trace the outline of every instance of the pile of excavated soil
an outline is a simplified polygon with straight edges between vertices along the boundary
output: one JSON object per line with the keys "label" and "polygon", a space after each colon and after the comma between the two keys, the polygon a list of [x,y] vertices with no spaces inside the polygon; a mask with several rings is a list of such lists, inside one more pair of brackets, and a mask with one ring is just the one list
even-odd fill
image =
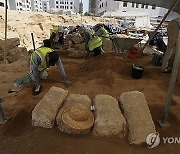
{"label": "pile of excavated soil", "polygon": [[[8,12],[8,26],[7,37],[10,38],[19,38],[21,42],[21,46],[26,47],[29,49],[33,48],[31,36],[31,33],[33,33],[36,46],[37,47],[41,46],[43,40],[49,38],[50,33],[50,29],[51,29],[53,25],[70,26],[75,26],[79,24],[81,24],[81,16],[79,15],[62,15],[50,14],[43,12],[28,12],[22,11],[22,12],[10,10]],[[83,16],[82,19],[83,24],[87,24],[94,25],[98,23],[102,23],[101,18],[97,17]],[[0,39],[4,40],[4,34],[5,20],[4,11],[0,9],[0,29],[2,29],[0,32]],[[114,23],[110,19],[106,19],[107,22]]]}
{"label": "pile of excavated soil", "polygon": [[[87,135],[80,137],[67,135],[62,133],[55,127],[51,129],[44,129],[31,126],[31,113],[35,106],[52,86],[60,87],[66,89],[71,93],[88,95],[93,100],[96,94],[105,94],[110,95],[118,99],[123,92],[137,90],[144,93],[146,99],[152,115],[153,120],[156,126],[156,130],[159,132],[161,137],[166,136],[180,136],[180,134],[177,116],[172,112],[170,112],[169,120],[172,126],[161,129],[157,124],[156,120],[161,119],[167,94],[168,86],[169,86],[170,74],[162,74],[159,67],[152,66],[150,57],[145,57],[134,60],[132,60],[125,56],[118,54],[106,54],[98,57],[70,58],[65,54],[60,52],[61,58],[67,74],[68,79],[73,81],[73,85],[69,88],[65,88],[60,74],[56,68],[50,68],[48,73],[49,75],[48,79],[43,82],[42,92],[37,96],[33,96],[30,85],[25,86],[18,94],[7,94],[7,86],[15,79],[27,73],[28,69],[27,65],[21,66],[19,71],[15,73],[12,71],[3,74],[3,78],[6,78],[5,82],[0,81],[0,92],[5,101],[2,105],[6,115],[12,115],[11,119],[4,125],[0,125],[0,148],[2,153],[57,153],[61,152],[68,153],[119,153],[120,150],[123,153],[149,153],[151,152],[146,145],[137,146],[129,145],[127,139],[107,138],[92,137],[91,135]],[[152,150],[157,153],[178,153],[179,148],[179,144],[165,144],[161,143],[158,147]],[[145,68],[145,72],[140,80],[136,80],[131,77],[131,67],[133,63],[143,66]],[[177,80],[172,103],[173,107],[178,106],[180,99],[180,75]]]}

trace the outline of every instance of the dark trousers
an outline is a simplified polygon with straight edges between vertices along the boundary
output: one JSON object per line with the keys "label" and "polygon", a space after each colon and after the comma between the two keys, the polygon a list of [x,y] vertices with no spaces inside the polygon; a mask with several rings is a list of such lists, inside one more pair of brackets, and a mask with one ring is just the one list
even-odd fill
{"label": "dark trousers", "polygon": [[101,47],[97,47],[99,48],[96,48],[90,52],[94,52],[94,57],[95,57],[101,54],[102,50],[101,51]]}

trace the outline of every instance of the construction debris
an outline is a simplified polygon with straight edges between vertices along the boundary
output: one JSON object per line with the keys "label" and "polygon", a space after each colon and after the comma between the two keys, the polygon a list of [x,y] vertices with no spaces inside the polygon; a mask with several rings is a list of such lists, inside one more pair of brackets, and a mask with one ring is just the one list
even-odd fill
{"label": "construction debris", "polygon": [[118,101],[114,98],[112,96],[99,94],[100,95],[96,95],[94,100],[95,112],[95,122],[93,130],[93,134],[97,136],[106,137],[113,136],[117,136],[121,138],[125,136],[126,134],[126,121],[121,112],[119,108]]}
{"label": "construction debris", "polygon": [[133,91],[131,92],[127,92],[123,93],[120,97],[120,105],[124,113],[124,115],[127,121],[129,130],[129,135],[128,137],[130,144],[136,144],[138,145],[143,143],[146,141],[146,137],[151,133],[152,133],[156,132],[154,124],[145,98],[143,93],[137,91]]}
{"label": "construction debris", "polygon": [[40,101],[36,106],[32,112],[32,125],[35,126],[39,126],[45,128],[52,128],[54,124],[55,118],[58,112],[59,107],[60,108],[68,93],[69,92],[60,88],[55,87],[51,87],[47,94],[40,100]]}

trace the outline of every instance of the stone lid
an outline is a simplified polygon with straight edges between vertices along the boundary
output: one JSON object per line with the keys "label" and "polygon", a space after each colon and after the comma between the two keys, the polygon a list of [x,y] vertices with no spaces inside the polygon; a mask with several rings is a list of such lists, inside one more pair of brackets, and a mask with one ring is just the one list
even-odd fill
{"label": "stone lid", "polygon": [[80,130],[84,130],[88,129],[92,127],[94,123],[94,119],[93,115],[91,111],[81,104],[76,104],[72,106],[67,108],[62,114],[62,121],[66,126],[72,128],[70,129]]}

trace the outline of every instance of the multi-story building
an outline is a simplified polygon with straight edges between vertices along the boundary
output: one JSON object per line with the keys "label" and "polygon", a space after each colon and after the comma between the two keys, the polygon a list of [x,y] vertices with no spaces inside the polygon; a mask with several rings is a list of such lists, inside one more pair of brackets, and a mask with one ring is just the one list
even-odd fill
{"label": "multi-story building", "polygon": [[0,0],[0,9],[5,7],[5,0]]}
{"label": "multi-story building", "polygon": [[82,14],[83,12],[83,4],[82,0],[79,4],[79,14]]}
{"label": "multi-story building", "polygon": [[9,0],[9,2],[10,10],[14,10],[25,11],[42,11],[42,0]]}
{"label": "multi-story building", "polygon": [[49,1],[42,1],[42,7],[44,12],[49,12],[50,10],[50,8]]}
{"label": "multi-story building", "polygon": [[94,13],[96,16],[100,16],[104,14],[106,12],[111,12],[120,11],[124,12],[133,11],[144,12],[148,12],[149,16],[152,17],[163,16],[167,11],[167,9],[159,7],[156,7],[154,4],[153,6],[146,4],[136,3],[134,2],[130,3],[125,1],[121,2],[123,1],[106,0],[90,0],[89,7],[89,9],[90,13]]}
{"label": "multi-story building", "polygon": [[95,4],[96,6],[96,0],[89,0],[89,12],[95,14],[96,14],[95,8],[96,8]]}
{"label": "multi-story building", "polygon": [[26,11],[26,7],[23,0],[9,0],[10,11],[11,10],[17,10],[22,11]]}
{"label": "multi-story building", "polygon": [[41,12],[43,11],[42,0],[31,0],[31,3],[32,11]]}
{"label": "multi-story building", "polygon": [[25,11],[31,11],[32,9],[31,4],[31,0],[22,0],[23,3],[24,1],[24,5]]}
{"label": "multi-story building", "polygon": [[50,5],[50,10],[63,11],[61,10],[65,11],[68,11],[79,12],[79,0],[51,0],[49,1]]}

